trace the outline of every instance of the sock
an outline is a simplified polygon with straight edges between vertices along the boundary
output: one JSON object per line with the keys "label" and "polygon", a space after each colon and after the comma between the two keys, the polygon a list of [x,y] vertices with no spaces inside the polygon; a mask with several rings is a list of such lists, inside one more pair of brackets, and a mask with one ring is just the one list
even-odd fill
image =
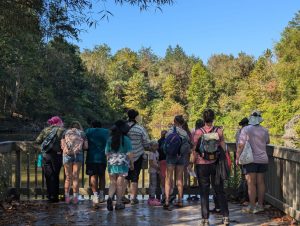
{"label": "sock", "polygon": [[73,197],[78,197],[78,193],[73,193]]}
{"label": "sock", "polygon": [[65,193],[65,197],[69,197],[69,193]]}
{"label": "sock", "polygon": [[98,192],[93,192],[94,197],[97,197],[98,196]]}

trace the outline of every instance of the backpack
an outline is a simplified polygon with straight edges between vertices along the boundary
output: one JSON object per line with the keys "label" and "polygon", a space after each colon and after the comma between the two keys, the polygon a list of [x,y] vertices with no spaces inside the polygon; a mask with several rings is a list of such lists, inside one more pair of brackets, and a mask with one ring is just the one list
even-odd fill
{"label": "backpack", "polygon": [[43,154],[48,153],[51,151],[57,138],[57,135],[58,127],[53,127],[55,128],[52,128],[50,132],[46,137],[42,143],[41,146],[41,151]]}
{"label": "backpack", "polygon": [[219,136],[217,132],[219,128],[218,127],[214,127],[208,132],[206,132],[204,128],[200,128],[203,134],[199,140],[196,150],[204,159],[209,160],[217,160],[220,154],[219,147]]}
{"label": "backpack", "polygon": [[171,157],[178,157],[181,155],[180,151],[182,143],[182,139],[179,134],[178,134],[175,126],[174,125],[172,133],[169,134],[166,138],[164,142],[164,150],[166,154],[167,155]]}
{"label": "backpack", "polygon": [[78,154],[82,149],[83,148],[84,140],[83,136],[81,131],[77,129],[68,129],[64,135],[64,139],[62,139],[62,145],[63,153],[70,156]]}

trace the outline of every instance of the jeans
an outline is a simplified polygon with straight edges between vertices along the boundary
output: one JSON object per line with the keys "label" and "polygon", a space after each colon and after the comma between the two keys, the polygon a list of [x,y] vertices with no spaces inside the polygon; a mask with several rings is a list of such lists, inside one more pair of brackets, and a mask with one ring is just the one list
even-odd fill
{"label": "jeans", "polygon": [[43,155],[43,162],[44,174],[45,176],[47,189],[48,199],[53,201],[58,200],[59,192],[59,178],[60,170],[62,166],[62,155],[63,154],[52,151],[54,152],[48,153]]}
{"label": "jeans", "polygon": [[211,185],[215,192],[217,201],[220,205],[221,212],[224,217],[228,217],[229,215],[228,205],[225,194],[224,189],[224,184],[223,180],[221,180],[219,185],[216,185],[215,182],[216,169],[216,165],[217,164],[214,163],[210,164],[197,164],[196,167],[196,172],[200,189],[201,206],[202,218],[204,219],[208,219],[209,217],[209,199],[210,185]]}

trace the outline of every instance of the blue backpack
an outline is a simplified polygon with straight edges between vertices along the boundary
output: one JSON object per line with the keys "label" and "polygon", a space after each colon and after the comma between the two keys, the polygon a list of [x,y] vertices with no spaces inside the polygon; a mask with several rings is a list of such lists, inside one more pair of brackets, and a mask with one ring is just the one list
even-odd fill
{"label": "blue backpack", "polygon": [[181,155],[180,150],[182,143],[182,139],[178,133],[177,134],[176,128],[174,125],[172,133],[167,136],[164,142],[164,152],[165,152],[167,156],[174,157],[178,157]]}

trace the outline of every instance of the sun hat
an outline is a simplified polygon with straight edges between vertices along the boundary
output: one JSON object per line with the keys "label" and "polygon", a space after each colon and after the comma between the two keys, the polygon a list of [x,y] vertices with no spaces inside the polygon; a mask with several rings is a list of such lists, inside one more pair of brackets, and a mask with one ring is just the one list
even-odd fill
{"label": "sun hat", "polygon": [[58,126],[63,126],[64,124],[62,120],[59,116],[54,116],[50,118],[47,122],[49,125]]}
{"label": "sun hat", "polygon": [[261,116],[261,112],[259,111],[253,111],[249,118],[249,123],[247,124],[252,125],[259,125],[262,121],[263,123],[263,118]]}

